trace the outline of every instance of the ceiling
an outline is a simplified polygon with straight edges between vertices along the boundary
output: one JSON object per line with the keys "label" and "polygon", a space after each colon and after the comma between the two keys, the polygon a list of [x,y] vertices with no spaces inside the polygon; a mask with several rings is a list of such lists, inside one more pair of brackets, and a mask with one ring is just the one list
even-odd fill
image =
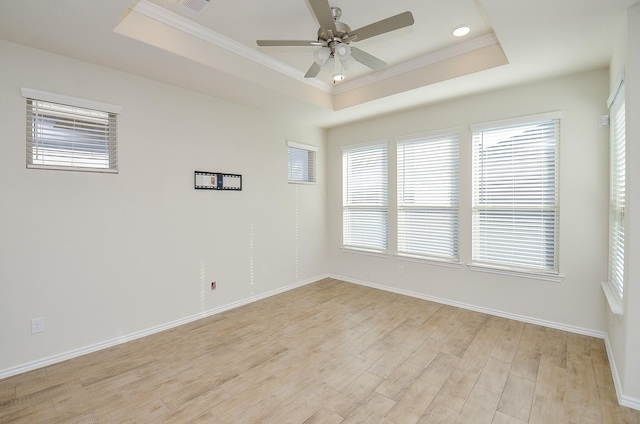
{"label": "ceiling", "polygon": [[[245,105],[307,124],[328,128],[357,120],[483,91],[607,66],[626,10],[640,0],[420,0],[329,0],[330,5],[342,8],[341,21],[355,29],[410,10],[415,20],[414,25],[350,44],[387,62],[388,66],[380,71],[374,71],[357,62],[345,72],[346,80],[333,84],[333,69],[323,69],[316,78],[303,78],[313,61],[314,47],[257,47],[256,39],[316,40],[319,25],[307,0],[210,0],[207,4],[196,18],[175,10],[179,0],[1,0],[0,5],[0,39],[33,47],[149,78]],[[452,37],[451,30],[459,24],[471,24],[471,33],[461,38]]]}

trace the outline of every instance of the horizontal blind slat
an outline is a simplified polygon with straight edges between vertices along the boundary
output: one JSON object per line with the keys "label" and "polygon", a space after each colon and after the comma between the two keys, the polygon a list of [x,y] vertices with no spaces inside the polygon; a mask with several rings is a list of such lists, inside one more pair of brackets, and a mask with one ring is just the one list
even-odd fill
{"label": "horizontal blind slat", "polygon": [[343,246],[383,252],[387,251],[388,220],[387,201],[387,147],[385,143],[343,150]]}
{"label": "horizontal blind slat", "polygon": [[459,193],[459,136],[457,132],[435,136],[423,136],[412,139],[399,141],[397,145],[398,173],[398,253],[414,256],[452,261],[458,261],[458,215]]}
{"label": "horizontal blind slat", "polygon": [[558,272],[557,228],[558,224],[558,160],[559,118],[542,121],[481,130],[473,132],[473,210],[472,255],[475,262],[517,269],[521,268],[538,272]]}
{"label": "horizontal blind slat", "polygon": [[111,169],[117,170],[116,123],[116,114],[41,101],[34,99],[27,99],[27,164],[67,168],[79,167],[84,168]]}
{"label": "horizontal blind slat", "polygon": [[626,121],[625,110],[625,88],[623,82],[620,86],[610,107],[611,123],[610,168],[610,202],[609,225],[609,261],[608,280],[616,296],[622,301],[624,292],[625,242],[626,169],[625,165],[626,157],[626,130],[625,125]]}

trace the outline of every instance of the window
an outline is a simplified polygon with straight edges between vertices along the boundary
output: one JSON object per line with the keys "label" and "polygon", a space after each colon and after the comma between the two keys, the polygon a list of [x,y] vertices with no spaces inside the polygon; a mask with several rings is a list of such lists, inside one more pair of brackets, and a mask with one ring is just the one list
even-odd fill
{"label": "window", "polygon": [[317,147],[296,143],[289,141],[288,144],[288,179],[290,183],[316,183],[316,157]]}
{"label": "window", "polygon": [[398,177],[398,254],[439,260],[458,261],[459,184],[459,133],[445,133],[399,139],[397,145]]}
{"label": "window", "polygon": [[472,257],[475,264],[535,274],[558,274],[558,223],[559,219],[558,164],[560,112],[506,121],[472,126],[473,136],[473,188]]}
{"label": "window", "polygon": [[347,148],[343,148],[343,247],[382,253],[387,251],[388,241],[387,151],[387,142]]}
{"label": "window", "polygon": [[625,187],[626,183],[625,160],[625,94],[624,79],[620,78],[620,83],[610,103],[611,130],[610,153],[610,197],[609,228],[609,265],[608,282],[618,301],[622,301],[624,288],[625,248]]}
{"label": "window", "polygon": [[26,100],[26,116],[27,130],[26,134],[27,168],[35,168],[111,172],[117,172],[118,168],[117,158],[116,121],[118,107],[90,101],[23,88],[22,93]]}

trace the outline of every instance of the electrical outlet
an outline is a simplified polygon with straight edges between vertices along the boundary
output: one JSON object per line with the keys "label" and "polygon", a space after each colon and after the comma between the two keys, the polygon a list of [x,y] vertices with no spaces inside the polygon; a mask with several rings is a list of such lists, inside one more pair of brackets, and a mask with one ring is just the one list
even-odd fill
{"label": "electrical outlet", "polygon": [[403,275],[404,273],[404,269],[403,265],[398,265],[398,273],[399,275]]}
{"label": "electrical outlet", "polygon": [[268,278],[268,269],[264,268],[260,271],[261,278],[266,279],[264,278]]}
{"label": "electrical outlet", "polygon": [[31,330],[32,334],[43,332],[44,332],[44,318],[37,318],[31,320]]}
{"label": "electrical outlet", "polygon": [[211,283],[211,290],[215,290],[217,286],[216,282],[214,281],[212,282]]}

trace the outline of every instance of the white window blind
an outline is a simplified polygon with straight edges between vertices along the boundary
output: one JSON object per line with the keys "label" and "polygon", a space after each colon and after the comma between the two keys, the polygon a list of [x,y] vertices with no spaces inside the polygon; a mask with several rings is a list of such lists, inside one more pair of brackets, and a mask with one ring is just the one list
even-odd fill
{"label": "white window blind", "polygon": [[512,270],[544,274],[558,274],[558,225],[559,221],[558,162],[560,117],[558,113],[518,119],[501,123],[473,126],[473,214],[472,255],[473,263]]}
{"label": "white window blind", "polygon": [[442,135],[429,135],[397,140],[398,180],[398,254],[439,260],[458,261],[459,185],[459,136],[456,132]]}
{"label": "white window blind", "polygon": [[288,142],[288,181],[291,183],[316,183],[316,155],[317,149],[316,147],[292,142]]}
{"label": "white window blind", "polygon": [[343,149],[343,247],[378,252],[387,252],[388,238],[387,147],[385,143]]}
{"label": "white window blind", "polygon": [[610,106],[611,127],[610,156],[610,198],[609,229],[609,283],[615,294],[621,301],[623,297],[625,257],[625,190],[626,180],[625,157],[625,98],[624,81],[622,81]]}
{"label": "white window blind", "polygon": [[[109,172],[117,172],[118,167],[117,156],[117,143],[116,112],[99,110],[84,106],[103,105],[99,103],[22,88],[23,94],[26,98],[26,156],[28,168],[58,169]],[[107,108],[112,109],[118,107],[104,104]],[[72,102],[77,101],[83,104],[77,105]],[[36,98],[32,95],[41,95],[41,98]],[[49,99],[60,100],[60,103]]]}

